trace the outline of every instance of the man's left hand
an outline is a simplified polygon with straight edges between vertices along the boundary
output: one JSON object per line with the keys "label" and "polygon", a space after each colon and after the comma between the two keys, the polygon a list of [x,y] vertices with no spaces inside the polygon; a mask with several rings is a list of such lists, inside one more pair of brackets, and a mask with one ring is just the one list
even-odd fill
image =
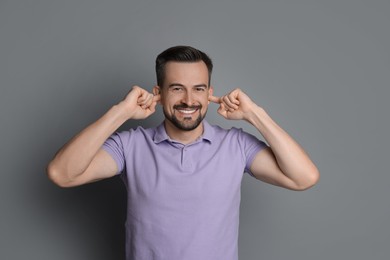
{"label": "man's left hand", "polygon": [[223,96],[219,97],[209,95],[209,101],[220,105],[218,109],[218,113],[227,119],[234,120],[246,120],[248,121],[254,109],[257,105],[240,89],[238,88]]}

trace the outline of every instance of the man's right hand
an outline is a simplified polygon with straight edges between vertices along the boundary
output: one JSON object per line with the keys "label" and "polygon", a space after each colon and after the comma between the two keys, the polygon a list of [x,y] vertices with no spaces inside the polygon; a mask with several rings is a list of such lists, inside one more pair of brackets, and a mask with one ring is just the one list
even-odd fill
{"label": "man's right hand", "polygon": [[130,119],[142,119],[146,118],[155,112],[155,108],[160,99],[160,95],[154,95],[135,85],[132,89],[120,103],[114,106],[96,121],[84,129],[60,149],[48,166],[47,170],[49,177],[53,182],[62,187],[71,187],[111,177],[115,175],[117,171],[117,167],[116,163],[110,155],[101,148],[106,139],[125,122]]}
{"label": "man's right hand", "polygon": [[157,104],[160,100],[160,95],[154,95],[145,90],[138,86],[133,86],[131,91],[127,95],[121,103],[126,108],[126,114],[128,119],[144,119],[148,117],[155,112],[155,108]]}

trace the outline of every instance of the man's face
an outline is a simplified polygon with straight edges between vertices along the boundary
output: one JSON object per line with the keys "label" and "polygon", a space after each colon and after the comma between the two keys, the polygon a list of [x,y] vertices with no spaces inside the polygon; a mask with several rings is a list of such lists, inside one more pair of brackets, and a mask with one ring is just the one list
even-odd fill
{"label": "man's face", "polygon": [[162,107],[165,117],[170,125],[184,131],[190,131],[195,129],[199,126],[206,114],[208,105],[209,103],[208,98],[212,93],[212,88],[208,86],[209,78],[207,67],[203,61],[198,62],[168,62],[165,67],[165,76],[164,85],[157,87],[160,91]]}

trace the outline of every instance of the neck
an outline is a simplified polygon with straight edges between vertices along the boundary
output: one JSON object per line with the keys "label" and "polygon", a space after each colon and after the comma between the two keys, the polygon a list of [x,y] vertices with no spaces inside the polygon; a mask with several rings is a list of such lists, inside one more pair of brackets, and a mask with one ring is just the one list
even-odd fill
{"label": "neck", "polygon": [[192,130],[188,131],[183,130],[179,129],[175,126],[168,120],[165,120],[164,123],[165,129],[170,139],[177,141],[183,144],[188,144],[195,141],[197,139],[203,134],[203,122],[196,128]]}

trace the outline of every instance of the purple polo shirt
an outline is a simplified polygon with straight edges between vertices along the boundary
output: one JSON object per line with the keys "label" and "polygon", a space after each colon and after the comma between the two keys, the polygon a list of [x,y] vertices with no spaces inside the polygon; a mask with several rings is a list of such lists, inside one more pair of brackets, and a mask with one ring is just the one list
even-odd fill
{"label": "purple polo shirt", "polygon": [[204,127],[204,134],[193,143],[185,145],[170,139],[165,130],[164,123],[155,128],[145,129],[141,127],[114,134],[106,141],[103,147],[115,160],[128,191],[127,206],[126,237],[126,260],[238,260],[238,239],[240,188],[244,170],[248,172],[254,157],[266,145],[255,137],[237,128],[226,130],[203,121]]}

